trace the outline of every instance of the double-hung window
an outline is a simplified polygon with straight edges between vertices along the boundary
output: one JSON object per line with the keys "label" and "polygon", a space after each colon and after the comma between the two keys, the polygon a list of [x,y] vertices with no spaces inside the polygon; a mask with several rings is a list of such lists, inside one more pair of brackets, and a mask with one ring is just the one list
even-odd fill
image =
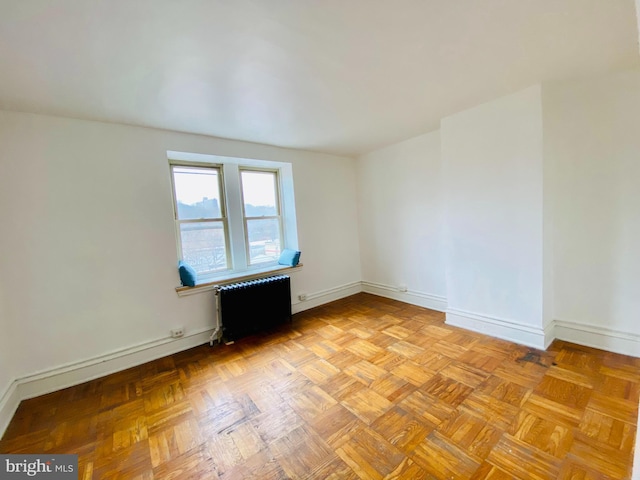
{"label": "double-hung window", "polygon": [[245,275],[277,268],[277,261],[284,248],[298,249],[292,169],[291,164],[287,163],[174,152],[168,152],[172,180],[178,257],[193,266],[198,274],[198,283]]}
{"label": "double-hung window", "polygon": [[174,199],[176,223],[179,240],[179,257],[193,267],[199,275],[205,275],[229,269],[228,240],[228,232],[224,196],[222,195],[221,168],[217,166],[204,167],[172,165],[172,175],[174,191]]}
{"label": "double-hung window", "polygon": [[281,251],[282,225],[280,213],[280,204],[277,171],[267,171],[240,169],[242,186],[244,227],[246,233],[247,257],[250,265],[272,262],[278,259]]}

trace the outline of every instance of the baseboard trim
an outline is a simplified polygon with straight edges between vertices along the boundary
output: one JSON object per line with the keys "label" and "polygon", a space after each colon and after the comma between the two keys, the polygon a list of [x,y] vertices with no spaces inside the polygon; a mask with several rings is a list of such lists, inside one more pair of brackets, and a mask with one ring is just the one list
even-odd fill
{"label": "baseboard trim", "polygon": [[446,297],[424,293],[419,291],[409,290],[405,292],[401,292],[395,287],[389,285],[367,281],[362,281],[362,291],[368,293],[384,297],[393,299],[407,303],[442,312],[447,311],[447,301]]}
{"label": "baseboard trim", "polygon": [[18,393],[18,386],[17,381],[13,380],[9,385],[0,399],[0,439],[3,435],[15,413],[19,405],[21,400]]}
{"label": "baseboard trim", "polygon": [[[4,433],[21,401],[89,381],[207,343],[214,328],[204,328],[186,335],[180,339],[163,338],[139,344],[81,361],[67,364],[51,369],[45,370],[14,380],[0,399],[0,438]],[[293,304],[291,309],[295,313],[362,292],[361,282],[357,281],[310,294],[306,301]]]}
{"label": "baseboard trim", "polygon": [[139,344],[85,360],[68,364],[48,370],[22,377],[17,380],[19,393],[21,400],[28,399],[82,383],[176,353],[208,342],[213,328],[205,328],[188,334],[181,338],[175,339],[169,337]]}
{"label": "baseboard trim", "polygon": [[208,342],[213,328],[206,328],[192,333],[179,339],[165,338],[139,344],[85,360],[72,363],[16,379],[11,385],[0,401],[0,437],[3,435],[21,401],[31,398],[76,385],[120,371],[182,351]]}
{"label": "baseboard trim", "polygon": [[554,320],[554,332],[557,339],[586,346],[600,349],[612,352],[636,357],[640,357],[640,335],[588,324],[562,320]]}
{"label": "baseboard trim", "polygon": [[297,313],[343,298],[362,292],[362,282],[358,281],[353,282],[342,285],[310,294],[308,294],[306,300],[292,303],[292,313]]}
{"label": "baseboard trim", "polygon": [[[368,281],[356,281],[307,295],[307,300],[292,304],[293,314],[362,292],[365,292],[446,313],[446,323],[543,350],[556,338],[570,342],[618,353],[640,357],[640,335],[575,322],[556,320],[542,329],[535,328],[512,321],[447,307],[447,301],[445,297],[414,291],[400,292],[392,286]],[[2,437],[21,401],[82,383],[176,353],[208,342],[213,328],[204,328],[179,339],[165,338],[139,344],[82,361],[68,364],[16,379],[9,385],[0,399],[0,438]]]}
{"label": "baseboard trim", "polygon": [[553,325],[548,325],[545,329],[537,328],[510,320],[503,319],[452,308],[446,310],[446,324],[459,327],[517,343],[542,350],[546,349],[553,339]]}

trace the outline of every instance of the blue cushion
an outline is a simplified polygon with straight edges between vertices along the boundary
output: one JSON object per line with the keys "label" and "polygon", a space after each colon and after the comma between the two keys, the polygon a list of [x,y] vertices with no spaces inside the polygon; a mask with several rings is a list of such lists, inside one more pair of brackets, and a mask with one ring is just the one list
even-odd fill
{"label": "blue cushion", "polygon": [[192,287],[196,285],[197,279],[197,273],[193,267],[187,263],[180,261],[178,265],[179,265],[179,273],[181,282],[183,286],[188,286]]}
{"label": "blue cushion", "polygon": [[301,252],[296,250],[288,249],[284,249],[281,253],[278,263],[282,265],[294,266],[298,265]]}

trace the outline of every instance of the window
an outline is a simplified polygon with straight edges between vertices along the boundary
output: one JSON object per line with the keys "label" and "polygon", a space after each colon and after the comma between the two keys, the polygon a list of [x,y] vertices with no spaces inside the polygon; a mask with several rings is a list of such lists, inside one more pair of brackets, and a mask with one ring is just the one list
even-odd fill
{"label": "window", "polygon": [[227,250],[227,225],[224,205],[221,194],[221,171],[219,167],[195,167],[172,165],[172,172],[174,192],[176,222],[179,239],[179,256],[193,267],[199,275],[208,274],[229,268],[229,260]]}
{"label": "window", "polygon": [[174,152],[168,152],[173,190],[178,257],[194,267],[200,283],[268,270],[277,266],[277,261],[283,248],[298,249],[291,163],[287,163]]}
{"label": "window", "polygon": [[280,214],[277,172],[246,170],[241,170],[244,222],[247,240],[249,264],[256,264],[276,261],[280,255],[281,231],[282,227]]}

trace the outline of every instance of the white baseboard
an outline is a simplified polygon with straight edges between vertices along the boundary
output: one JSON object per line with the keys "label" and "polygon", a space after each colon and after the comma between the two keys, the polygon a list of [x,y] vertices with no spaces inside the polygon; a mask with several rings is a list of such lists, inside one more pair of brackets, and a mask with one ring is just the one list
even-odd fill
{"label": "white baseboard", "polygon": [[447,308],[447,301],[446,297],[424,293],[417,291],[409,290],[405,292],[398,291],[396,287],[379,283],[367,281],[362,281],[362,291],[368,293],[384,297],[393,299],[407,303],[438,311],[445,312]]}
{"label": "white baseboard", "polygon": [[522,324],[514,321],[483,315],[457,309],[449,308],[446,313],[446,324],[463,328],[539,349],[545,350],[553,339],[553,325],[551,324],[544,329]]}
{"label": "white baseboard", "polygon": [[0,439],[3,435],[18,407],[21,400],[18,393],[17,382],[13,380],[8,386],[4,393],[0,398]]}
{"label": "white baseboard", "polygon": [[[297,302],[292,305],[292,312],[296,313],[358,293],[362,291],[439,311],[446,311],[446,323],[540,349],[546,348],[555,337],[567,341],[627,355],[640,356],[640,335],[632,334],[594,326],[565,321],[556,320],[543,329],[539,329],[512,321],[477,314],[447,307],[447,298],[414,291],[400,292],[393,287],[373,282],[357,281],[307,295],[306,301]],[[0,439],[19,405],[23,400],[79,384],[176,353],[208,342],[213,328],[205,328],[178,339],[164,338],[140,344],[82,361],[61,366],[14,380],[0,398]]]}
{"label": "white baseboard", "polygon": [[554,320],[554,333],[556,338],[565,341],[617,353],[636,357],[640,357],[640,335],[615,330],[603,327],[581,323],[561,320]]}
{"label": "white baseboard", "polygon": [[[4,433],[21,401],[92,380],[207,343],[214,328],[205,328],[178,339],[164,338],[136,345],[85,360],[64,365],[19,378],[12,382],[0,400],[0,439]],[[295,313],[362,292],[361,282],[357,281],[308,295],[307,300],[293,305],[291,310]]]}
{"label": "white baseboard", "polygon": [[213,328],[207,328],[190,334],[178,339],[166,338],[140,344],[82,361],[72,363],[16,379],[11,385],[0,401],[0,437],[3,435],[20,402],[24,400],[76,385],[179,352],[208,342]]}
{"label": "white baseboard", "polygon": [[169,337],[139,344],[85,360],[65,365],[23,377],[17,380],[19,393],[21,400],[31,398],[82,383],[176,353],[208,342],[213,328],[206,328],[191,333],[177,339]]}
{"label": "white baseboard", "polygon": [[313,293],[314,294],[308,294],[306,300],[292,303],[292,313],[297,313],[349,296],[362,292],[362,282],[357,281],[332,288]]}

